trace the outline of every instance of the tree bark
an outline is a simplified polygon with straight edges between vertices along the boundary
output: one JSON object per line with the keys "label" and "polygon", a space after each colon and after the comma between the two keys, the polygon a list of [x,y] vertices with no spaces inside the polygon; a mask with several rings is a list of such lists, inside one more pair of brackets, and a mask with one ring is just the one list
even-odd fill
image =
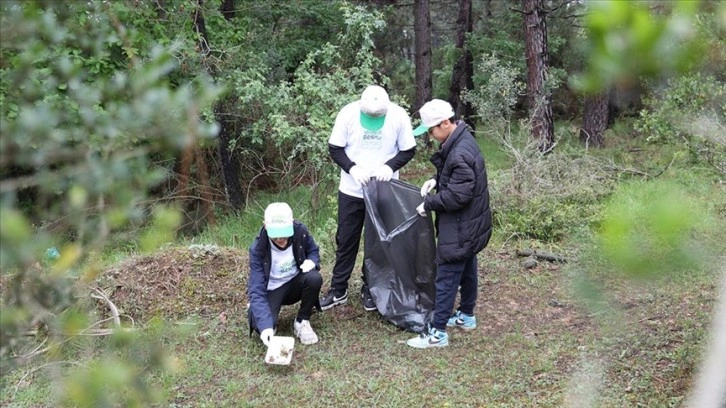
{"label": "tree bark", "polygon": [[551,104],[551,95],[545,88],[548,65],[546,14],[544,7],[544,0],[522,0],[524,12],[525,54],[528,72],[527,90],[531,121],[531,134],[541,152],[549,152],[554,145],[554,128]]}
{"label": "tree bark", "polygon": [[226,20],[228,21],[232,20],[235,16],[235,0],[222,0],[222,3],[220,7],[220,11]]}
{"label": "tree bark", "polygon": [[220,126],[218,138],[218,148],[225,188],[228,200],[232,207],[236,210],[240,210],[245,204],[244,195],[240,178],[240,165],[239,160],[234,151],[230,149],[230,143],[235,136],[233,132],[234,126],[231,120],[226,119],[227,115],[224,103],[219,101],[214,104],[214,115]]}
{"label": "tree bark", "polygon": [[603,134],[609,123],[609,90],[605,90],[599,93],[587,96],[585,99],[583,114],[583,124],[580,133],[580,139],[587,146],[602,147],[604,142]]}
{"label": "tree bark", "polygon": [[[472,0],[460,0],[459,5],[459,11],[457,20],[456,47],[459,53],[459,57],[456,62],[453,69],[449,97],[452,106],[459,117],[466,120],[474,115],[474,109],[469,103],[465,103],[461,98],[462,91],[466,89],[473,89],[473,58],[471,52],[466,44],[467,34],[472,32],[473,28],[472,15]],[[474,122],[468,124],[473,127]]]}
{"label": "tree bark", "polygon": [[418,111],[424,103],[431,99],[432,95],[432,51],[431,28],[430,5],[428,0],[414,0],[414,25],[415,47],[415,68],[416,96],[414,104],[411,109],[415,112]]}
{"label": "tree bark", "polygon": [[[232,123],[225,119],[226,115],[225,106],[222,101],[217,101],[214,105],[213,110],[215,118],[219,124],[220,128],[218,139],[218,145],[221,168],[228,200],[232,207],[236,210],[242,209],[244,201],[240,179],[239,163],[234,153],[230,148],[230,142],[234,137],[233,130],[234,128]],[[193,22],[195,31],[200,35],[199,48],[202,55],[206,57],[210,50],[205,22],[202,12],[203,0],[197,0],[197,7],[195,8]],[[210,75],[214,78],[216,77],[216,71],[213,65],[207,63],[207,69]]]}

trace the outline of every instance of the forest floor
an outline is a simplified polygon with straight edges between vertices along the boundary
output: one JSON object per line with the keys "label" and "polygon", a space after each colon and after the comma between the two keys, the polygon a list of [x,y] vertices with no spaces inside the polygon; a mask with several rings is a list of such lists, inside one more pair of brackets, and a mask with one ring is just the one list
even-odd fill
{"label": "forest floor", "polygon": [[[174,384],[166,398],[176,406],[229,406],[275,404],[284,401],[300,406],[334,405],[351,406],[580,406],[588,400],[598,406],[678,406],[688,394],[707,334],[717,290],[715,275],[700,273],[674,281],[636,286],[609,276],[594,283],[600,296],[587,302],[578,288],[577,263],[541,262],[532,269],[524,269],[514,249],[487,249],[480,255],[478,325],[472,332],[450,331],[450,347],[433,350],[412,350],[403,343],[414,334],[396,328],[374,312],[364,312],[357,296],[351,296],[347,304],[313,316],[311,322],[321,340],[314,346],[297,345],[290,366],[269,366],[262,362],[266,351],[256,336],[248,337],[246,314],[247,252],[232,248],[194,245],[167,249],[154,255],[129,259],[104,274],[103,284],[120,310],[141,325],[153,317],[188,322],[198,328],[184,340],[162,339],[181,362],[182,371],[159,378],[161,383]],[[280,335],[292,335],[290,326],[296,311],[292,306],[282,308]],[[330,277],[324,269],[325,290]],[[349,293],[358,294],[356,286]]]}

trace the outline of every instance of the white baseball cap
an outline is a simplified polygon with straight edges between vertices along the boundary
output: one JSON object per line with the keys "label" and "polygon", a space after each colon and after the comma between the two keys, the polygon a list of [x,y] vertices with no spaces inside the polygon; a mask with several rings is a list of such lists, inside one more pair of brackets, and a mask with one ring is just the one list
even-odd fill
{"label": "white baseball cap", "polygon": [[385,89],[377,85],[371,85],[366,88],[362,94],[360,101],[360,122],[363,127],[368,130],[376,131],[382,128],[384,124],[390,99]]}
{"label": "white baseball cap", "polygon": [[270,238],[285,238],[293,236],[293,215],[292,210],[288,204],[283,202],[276,202],[268,205],[265,211],[264,217],[265,227]]}
{"label": "white baseball cap", "polygon": [[414,136],[418,136],[424,134],[431,128],[439,124],[443,121],[451,118],[455,116],[452,106],[446,101],[439,99],[433,99],[422,106],[419,111],[420,116],[422,120],[421,125],[416,128],[413,132]]}

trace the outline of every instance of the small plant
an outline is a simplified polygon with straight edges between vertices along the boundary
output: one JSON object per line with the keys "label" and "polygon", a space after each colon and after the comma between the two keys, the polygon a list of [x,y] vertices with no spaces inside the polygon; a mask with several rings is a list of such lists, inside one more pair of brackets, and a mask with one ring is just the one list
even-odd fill
{"label": "small plant", "polygon": [[477,66],[476,73],[477,82],[481,84],[476,89],[465,91],[462,96],[465,101],[471,103],[476,109],[478,119],[499,133],[503,134],[511,120],[514,105],[525,90],[525,84],[519,80],[520,72],[510,64],[501,61],[495,53],[484,55]]}

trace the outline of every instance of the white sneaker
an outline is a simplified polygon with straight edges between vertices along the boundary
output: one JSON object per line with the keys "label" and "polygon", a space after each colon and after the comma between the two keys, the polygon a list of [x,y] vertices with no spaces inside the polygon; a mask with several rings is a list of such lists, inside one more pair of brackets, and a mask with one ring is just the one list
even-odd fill
{"label": "white sneaker", "polygon": [[296,319],[294,322],[294,333],[296,337],[298,337],[303,345],[308,345],[313,344],[318,342],[318,337],[311,327],[309,320],[303,320],[298,323]]}

